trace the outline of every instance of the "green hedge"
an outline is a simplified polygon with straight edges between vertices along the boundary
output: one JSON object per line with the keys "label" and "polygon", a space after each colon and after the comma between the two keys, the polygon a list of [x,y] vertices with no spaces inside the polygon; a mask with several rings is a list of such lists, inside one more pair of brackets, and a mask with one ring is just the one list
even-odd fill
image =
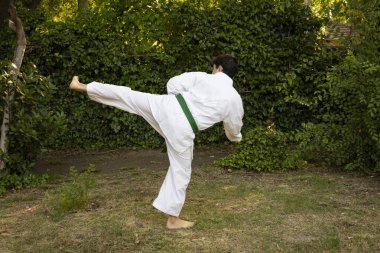
{"label": "green hedge", "polygon": [[327,95],[322,111],[320,122],[316,124],[306,124],[303,129],[298,135],[301,141],[300,148],[309,160],[322,161],[330,165],[343,167],[348,170],[380,171],[380,65],[366,61],[359,60],[355,57],[351,55],[346,58],[343,62],[333,68],[329,74],[326,82],[323,86]]}
{"label": "green hedge", "polygon": [[[245,112],[243,135],[249,138],[234,155],[246,164],[242,167],[259,167],[252,160],[257,148],[253,143],[270,141],[273,136],[261,131],[273,123],[282,146],[288,142],[287,132],[299,129],[304,124],[306,130],[299,130],[297,137],[304,151],[310,150],[308,160],[321,160],[350,169],[378,169],[379,163],[379,106],[378,71],[380,58],[376,53],[380,47],[378,27],[379,13],[376,0],[364,4],[356,0],[351,0],[343,7],[361,35],[359,46],[343,42],[344,47],[337,50],[326,47],[318,37],[323,21],[313,16],[302,0],[277,0],[185,1],[111,0],[95,2],[88,10],[77,13],[71,10],[67,19],[55,12],[63,8],[49,8],[47,0],[40,9],[33,11],[24,8],[19,3],[18,12],[24,24],[28,42],[22,73],[15,85],[19,87],[13,112],[15,116],[10,136],[10,153],[7,159],[15,171],[26,171],[41,148],[97,148],[126,146],[155,147],[158,143],[158,134],[139,117],[89,101],[85,95],[72,92],[67,88],[72,75],[80,75],[82,82],[89,82],[94,80],[128,86],[139,91],[162,94],[166,92],[166,83],[169,78],[185,71],[211,71],[211,59],[218,54],[234,54],[239,58],[241,68],[234,81],[237,89],[243,97]],[[3,98],[8,79],[6,67],[12,57],[14,48],[14,33],[5,30],[1,32],[0,50],[2,75],[0,79],[3,84],[0,90]],[[225,141],[222,124],[197,135],[197,144]],[[272,161],[265,162],[264,171],[279,168],[271,165]],[[234,159],[227,159],[229,166],[234,167]],[[275,155],[279,153],[274,144],[271,148]],[[52,21],[56,15],[61,21]],[[69,1],[73,7],[76,1]]]}
{"label": "green hedge", "polygon": [[[126,85],[140,91],[162,94],[166,92],[165,84],[170,77],[185,71],[211,71],[210,62],[215,55],[228,53],[236,55],[240,59],[241,70],[235,80],[235,85],[243,97],[246,112],[244,122],[246,127],[263,124],[270,119],[281,129],[292,129],[313,118],[312,95],[316,88],[316,83],[322,78],[325,59],[316,43],[316,34],[322,23],[312,16],[301,0],[280,2],[260,0],[262,1],[221,1],[215,5],[189,1],[162,3],[158,1],[147,6],[146,1],[128,1],[113,8],[96,8],[83,12],[62,22],[42,21],[41,15],[32,15],[30,10],[23,13],[23,18],[32,24],[41,22],[28,30],[29,49],[25,58],[25,62],[34,62],[42,73],[50,78],[57,87],[57,93],[49,104],[58,111],[63,110],[68,117],[68,134],[61,138],[59,146],[92,147],[107,147],[129,145],[151,147],[157,144],[157,135],[141,118],[91,102],[83,95],[74,94],[66,88],[72,74],[79,74],[84,82],[95,80],[122,85]],[[220,125],[199,136],[198,141],[205,142],[225,140]]]}
{"label": "green hedge", "polygon": [[[243,97],[245,110],[244,132],[255,126],[263,126],[273,122],[279,130],[286,131],[296,129],[303,123],[316,120],[318,108],[315,97],[326,77],[326,70],[332,62],[321,46],[317,36],[323,21],[313,16],[302,0],[289,0],[280,2],[275,0],[239,1],[107,1],[102,4],[57,22],[50,18],[55,15],[40,10],[32,11],[19,6],[19,14],[24,23],[28,44],[24,65],[36,64],[40,75],[47,77],[45,87],[56,87],[50,91],[45,90],[44,106],[46,113],[39,111],[38,115],[43,114],[36,122],[59,125],[59,133],[51,131],[48,140],[42,137],[46,131],[37,127],[29,146],[36,148],[36,154],[42,147],[55,148],[97,148],[126,146],[155,147],[158,143],[158,136],[150,126],[137,116],[89,101],[85,95],[72,92],[67,88],[72,75],[79,75],[82,82],[99,81],[129,86],[140,91],[162,94],[166,93],[166,83],[169,78],[185,71],[211,71],[210,61],[218,54],[235,54],[239,59],[241,68],[234,81],[237,89]],[[219,124],[213,128],[200,134],[197,138],[197,144],[225,141],[223,126]],[[1,36],[10,39],[0,41],[0,52],[4,59],[12,59],[14,36],[10,31],[1,31]],[[16,149],[22,127],[21,121],[12,128],[11,141],[16,153],[28,153],[29,147],[24,151]],[[25,124],[32,128],[37,124],[25,116]],[[23,112],[21,103],[15,114]]]}

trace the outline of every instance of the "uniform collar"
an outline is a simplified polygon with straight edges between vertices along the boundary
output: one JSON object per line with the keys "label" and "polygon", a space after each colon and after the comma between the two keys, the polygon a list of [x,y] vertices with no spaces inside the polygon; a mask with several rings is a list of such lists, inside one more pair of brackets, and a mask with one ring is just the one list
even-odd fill
{"label": "uniform collar", "polygon": [[228,82],[232,85],[233,85],[233,81],[231,77],[230,77],[226,74],[222,72],[218,72],[218,73],[213,74],[215,75],[219,75],[223,76],[229,80],[231,82]]}

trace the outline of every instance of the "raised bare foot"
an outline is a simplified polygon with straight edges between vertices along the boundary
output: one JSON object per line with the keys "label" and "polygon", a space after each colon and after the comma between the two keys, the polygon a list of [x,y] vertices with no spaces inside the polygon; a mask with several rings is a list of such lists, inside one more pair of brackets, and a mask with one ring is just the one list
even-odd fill
{"label": "raised bare foot", "polygon": [[77,91],[85,92],[86,90],[86,85],[83,84],[79,82],[79,80],[78,76],[74,76],[72,79],[72,80],[69,86],[70,89]]}
{"label": "raised bare foot", "polygon": [[72,80],[69,86],[70,89],[75,89],[79,84],[79,77],[77,76],[73,76]]}
{"label": "raised bare foot", "polygon": [[170,229],[182,229],[189,228],[193,226],[194,226],[194,222],[190,222],[190,221],[183,220],[177,217],[172,217],[172,216],[168,218],[167,224],[167,228]]}

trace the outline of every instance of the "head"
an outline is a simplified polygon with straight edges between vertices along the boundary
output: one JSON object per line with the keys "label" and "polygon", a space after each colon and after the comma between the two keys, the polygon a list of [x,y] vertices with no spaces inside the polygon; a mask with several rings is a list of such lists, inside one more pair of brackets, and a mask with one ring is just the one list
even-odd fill
{"label": "head", "polygon": [[235,75],[238,69],[238,62],[236,57],[229,55],[222,55],[215,57],[212,63],[213,63],[213,74],[220,72],[222,72],[226,74],[231,78]]}

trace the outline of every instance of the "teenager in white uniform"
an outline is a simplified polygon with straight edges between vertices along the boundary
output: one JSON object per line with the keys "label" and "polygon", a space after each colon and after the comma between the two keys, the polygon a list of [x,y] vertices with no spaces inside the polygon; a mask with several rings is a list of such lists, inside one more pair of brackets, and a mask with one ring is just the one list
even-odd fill
{"label": "teenager in white uniform", "polygon": [[[86,92],[91,100],[108,105],[142,116],[159,134],[165,138],[170,165],[168,171],[157,198],[153,201],[153,206],[169,216],[167,223],[168,229],[186,228],[191,227],[194,223],[180,219],[179,215],[185,201],[187,187],[190,181],[195,132],[206,129],[219,122],[223,121],[226,136],[230,141],[240,142],[242,138],[241,131],[243,114],[244,114],[242,101],[240,96],[234,88],[232,78],[237,71],[238,64],[236,58],[228,55],[216,57],[213,62],[213,70],[212,74],[201,72],[188,72],[172,78],[167,82],[167,89],[168,95],[159,95],[139,92],[132,90],[128,87],[92,82],[86,85],[81,83],[76,75],[73,79],[69,87],[77,91]],[[180,102],[179,96],[185,101]],[[189,114],[184,114],[187,108]]]}

